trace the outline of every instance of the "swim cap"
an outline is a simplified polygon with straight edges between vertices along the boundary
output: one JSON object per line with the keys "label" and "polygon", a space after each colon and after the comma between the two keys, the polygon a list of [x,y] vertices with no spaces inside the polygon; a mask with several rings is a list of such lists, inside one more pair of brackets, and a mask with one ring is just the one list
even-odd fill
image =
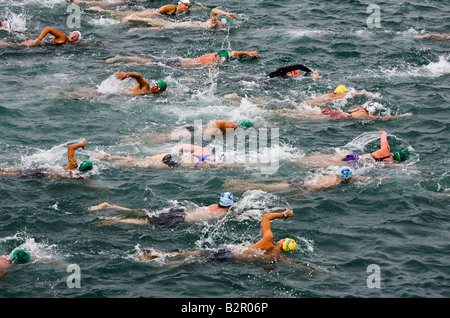
{"label": "swim cap", "polygon": [[222,194],[220,197],[220,201],[219,203],[220,205],[225,207],[232,206],[234,202],[234,198],[233,194],[229,192],[224,192],[226,193],[222,193]]}
{"label": "swim cap", "polygon": [[377,111],[381,109],[381,105],[377,103],[373,102],[370,102],[370,103],[364,106],[364,108],[370,115],[374,115]]}
{"label": "swim cap", "polygon": [[82,37],[80,32],[78,31],[73,31],[72,34],[76,34],[76,35],[79,41],[80,39],[81,41],[81,37]]}
{"label": "swim cap", "polygon": [[161,91],[165,91],[167,87],[167,85],[165,81],[161,80],[156,83],[161,89]]}
{"label": "swim cap", "polygon": [[346,179],[350,178],[352,175],[352,169],[350,167],[346,166],[341,166],[338,170],[338,172],[337,173],[339,177],[345,180]]}
{"label": "swim cap", "polygon": [[229,24],[233,22],[233,20],[227,17],[222,17],[221,19],[221,23],[225,24]]}
{"label": "swim cap", "polygon": [[393,154],[393,159],[396,161],[400,162],[404,161],[408,159],[409,155],[406,151],[398,151]]}
{"label": "swim cap", "polygon": [[347,92],[347,88],[343,85],[339,85],[334,91],[334,93],[338,94],[342,94]]}
{"label": "swim cap", "polygon": [[254,124],[251,122],[247,120],[246,121],[242,121],[239,125],[239,127],[242,127],[246,129],[247,128],[254,127]]}
{"label": "swim cap", "polygon": [[180,4],[190,4],[190,1],[188,0],[181,0],[177,3]]}
{"label": "swim cap", "polygon": [[282,246],[283,251],[293,251],[297,248],[297,244],[296,244],[295,240],[294,240],[290,238],[285,238],[283,243]]}
{"label": "swim cap", "polygon": [[218,56],[222,58],[222,57],[226,59],[227,61],[229,58],[229,54],[227,50],[223,49],[221,51],[220,49],[217,53]]}
{"label": "swim cap", "polygon": [[79,166],[79,171],[82,172],[88,171],[93,169],[93,165],[91,161],[83,161]]}
{"label": "swim cap", "polygon": [[29,260],[31,254],[24,249],[18,249],[14,251],[11,257],[11,261],[14,263],[24,263]]}

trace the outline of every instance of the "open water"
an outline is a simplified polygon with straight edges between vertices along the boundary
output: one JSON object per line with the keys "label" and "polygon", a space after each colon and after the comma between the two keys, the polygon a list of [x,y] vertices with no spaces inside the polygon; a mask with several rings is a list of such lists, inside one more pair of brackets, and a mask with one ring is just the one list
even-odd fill
{"label": "open water", "polygon": [[[375,27],[366,20],[375,12],[367,9],[372,1],[211,1],[191,2],[207,9],[168,19],[184,21],[206,21],[210,9],[218,5],[239,17],[230,28],[215,30],[128,30],[144,25],[121,22],[107,15],[88,12],[81,6],[81,30],[84,44],[60,48],[0,48],[0,165],[33,168],[67,165],[66,146],[87,139],[86,150],[77,149],[77,160],[92,160],[95,167],[84,180],[36,180],[1,176],[0,181],[0,255],[7,255],[20,245],[32,253],[32,263],[18,266],[0,281],[0,297],[75,297],[148,297],[303,298],[354,297],[373,298],[450,297],[449,136],[450,41],[413,38],[423,32],[450,33],[450,8],[444,1],[378,1],[381,23]],[[307,193],[234,192],[236,202],[233,217],[172,228],[153,228],[128,225],[98,226],[99,216],[126,216],[118,210],[87,211],[88,207],[104,202],[159,213],[175,206],[194,207],[216,204],[227,180],[238,179],[263,183],[327,174],[336,167],[309,168],[296,164],[304,156],[345,150],[367,152],[377,150],[379,130],[386,130],[392,149],[406,148],[412,153],[409,160],[392,168],[378,164],[355,169],[354,175],[389,178],[345,184],[339,187]],[[166,151],[176,142],[155,142],[152,136],[200,121],[205,124],[214,119],[238,121],[249,119],[258,127],[279,128],[279,143],[272,148],[280,162],[275,173],[266,174],[256,167],[158,170],[115,167],[95,157],[102,152],[141,158]],[[321,275],[305,273],[284,263],[189,264],[171,265],[160,261],[140,261],[138,257],[146,247],[169,251],[217,248],[224,244],[250,244],[260,239],[260,209],[277,206],[293,209],[293,218],[271,222],[276,241],[290,235],[301,247],[288,256],[296,261],[305,259],[327,270]],[[273,110],[286,107],[317,111],[297,102],[332,91],[340,83],[352,90],[372,92],[375,96],[341,100],[335,105],[345,110],[372,101],[382,104],[384,113],[398,114],[412,112],[413,116],[389,120],[304,120],[298,117],[277,117]],[[16,43],[37,37],[46,25],[69,33],[67,3],[59,0],[0,0],[0,19],[12,21],[12,31],[0,30],[0,40]],[[161,64],[131,66],[106,64],[104,60],[117,55],[171,57],[196,57],[223,48],[239,51],[259,51],[261,57],[234,59],[215,68],[173,68]],[[164,79],[169,87],[161,96],[125,97],[116,95],[128,82],[120,82],[113,77],[119,71],[140,73],[151,82]],[[261,81],[257,79],[280,66],[301,63],[320,73],[321,79],[306,77]],[[67,264],[77,264],[81,270],[81,288],[68,288]],[[63,94],[76,88],[91,88],[111,95],[78,97]],[[133,10],[161,7],[167,1],[141,1],[121,8]],[[371,284],[370,264],[378,267],[378,287]],[[222,97],[233,92],[246,98],[236,103]],[[268,99],[268,103],[252,104],[251,97]]]}

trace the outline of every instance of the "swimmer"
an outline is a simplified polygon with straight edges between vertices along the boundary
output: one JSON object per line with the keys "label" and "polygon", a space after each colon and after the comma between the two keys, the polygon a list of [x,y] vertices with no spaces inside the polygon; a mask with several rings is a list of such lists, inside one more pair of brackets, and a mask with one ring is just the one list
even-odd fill
{"label": "swimmer", "polygon": [[[325,270],[307,261],[301,261],[291,260],[286,254],[293,252],[297,249],[297,244],[293,238],[284,238],[275,243],[273,233],[271,227],[271,221],[280,218],[289,218],[293,216],[293,211],[287,210],[281,213],[269,213],[262,216],[261,226],[262,238],[254,244],[246,245],[241,244],[237,245],[228,245],[215,249],[209,249],[192,251],[170,252],[164,252],[153,249],[148,249],[145,253],[138,258],[141,260],[152,260],[161,257],[174,259],[164,264],[166,265],[179,264],[184,264],[187,260],[191,263],[204,264],[205,262],[222,263],[251,262],[265,262],[263,263],[278,261],[292,265],[296,265],[300,267],[302,271],[309,273],[321,274]],[[181,257],[181,260],[175,260]]]}
{"label": "swimmer", "polygon": [[107,153],[99,155],[98,159],[111,161],[112,164],[117,166],[141,168],[155,168],[164,169],[180,167],[183,168],[204,168],[216,164],[215,156],[212,154],[205,148],[199,146],[188,144],[182,144],[176,151],[167,153],[159,154],[152,156],[146,157],[142,159],[122,156],[113,156]]}
{"label": "swimmer", "polygon": [[83,161],[79,165],[75,156],[75,151],[79,148],[85,149],[86,144],[86,140],[83,139],[83,141],[79,143],[73,144],[68,146],[67,155],[69,164],[65,167],[52,168],[46,169],[42,168],[32,169],[23,169],[11,167],[4,168],[0,168],[0,175],[11,176],[16,176],[20,178],[35,178],[39,179],[50,178],[60,178],[64,177],[79,178],[83,177],[72,172],[76,171],[84,173],[93,169],[93,165],[91,161]]}
{"label": "swimmer", "polygon": [[307,104],[317,106],[324,106],[326,105],[334,100],[338,99],[358,97],[365,96],[376,96],[375,94],[366,92],[352,92],[354,93],[347,92],[347,88],[343,85],[339,85],[333,92],[317,97],[311,100],[303,101]]}
{"label": "swimmer", "polygon": [[393,163],[401,163],[408,159],[409,155],[409,152],[403,150],[392,153],[387,140],[387,133],[384,131],[379,131],[380,141],[380,149],[369,154],[364,154],[345,152],[340,152],[330,155],[315,155],[302,158],[302,161],[296,164],[305,165],[309,167],[324,167],[341,164],[350,166],[351,165],[369,163],[375,163],[379,162],[388,164]]}
{"label": "swimmer", "polygon": [[258,51],[248,51],[250,52],[242,51],[229,51],[222,49],[216,53],[212,53],[206,54],[196,58],[184,58],[162,59],[152,59],[144,58],[137,56],[128,57],[124,56],[117,56],[108,59],[104,61],[109,64],[120,62],[126,62],[136,64],[150,64],[155,62],[159,62],[167,65],[173,67],[190,67],[213,64],[217,64],[234,58],[245,56],[254,57],[258,57],[259,55]]}
{"label": "swimmer", "polygon": [[418,35],[413,36],[415,37],[413,38],[420,39],[427,39],[446,40],[450,40],[450,33],[422,33]]}
{"label": "swimmer", "polygon": [[139,17],[153,17],[156,15],[161,14],[159,15],[173,16],[189,12],[190,11],[194,11],[202,10],[202,7],[192,8],[189,0],[180,0],[177,6],[173,4],[165,5],[157,9],[147,9],[140,11],[130,11],[110,10],[104,9],[98,6],[92,7],[87,8],[86,11],[90,11],[103,13],[115,15],[120,19],[133,14]]}
{"label": "swimmer", "polygon": [[30,257],[30,253],[24,249],[17,249],[13,251],[11,255],[8,255],[0,256],[0,279],[1,279],[7,274],[12,272],[10,269],[12,265],[19,264],[23,264],[29,261]]}
{"label": "swimmer", "polygon": [[1,28],[9,29],[10,25],[9,27],[9,22],[5,21],[0,21],[0,28]]}
{"label": "swimmer", "polygon": [[[152,28],[163,29],[183,28],[192,29],[216,29],[222,27],[228,27],[231,21],[237,18],[237,16],[219,9],[221,7],[217,7],[212,9],[210,14],[210,18],[204,22],[197,21],[177,22],[179,21],[174,22],[166,20],[154,18],[148,18],[140,16],[136,14],[132,14],[124,17],[121,19],[130,22],[143,22],[147,24]],[[137,28],[127,31],[132,32],[141,29]],[[218,16],[224,16],[224,20],[219,20]]]}
{"label": "swimmer", "polygon": [[200,137],[205,141],[210,140],[215,138],[219,135],[224,136],[233,132],[237,129],[240,128],[246,129],[255,126],[251,121],[245,120],[239,123],[239,124],[231,121],[223,120],[213,120],[206,125],[196,127],[191,125],[190,125],[179,128],[176,128],[173,132],[169,133],[159,134],[149,134],[144,137],[148,142],[153,143],[167,142],[171,140],[175,140],[177,141],[195,138],[196,136]]}
{"label": "swimmer", "polygon": [[[3,41],[0,41],[0,45],[9,46],[21,46],[34,47],[44,45],[57,47],[77,43],[81,38],[81,33],[78,31],[73,31],[68,37],[64,32],[48,27],[46,27],[41,33],[39,37],[35,40],[28,40],[18,44],[15,44]],[[42,43],[43,39],[49,34],[54,38],[48,42]]]}
{"label": "swimmer", "polygon": [[370,177],[355,177],[351,168],[347,166],[341,166],[336,172],[325,176],[314,177],[304,181],[296,179],[289,180],[285,182],[271,183],[270,184],[249,182],[244,180],[229,180],[224,184],[224,188],[228,190],[238,191],[255,190],[283,192],[297,192],[299,191],[303,193],[337,187],[338,186],[349,182],[370,180],[377,179]]}
{"label": "swimmer", "polygon": [[323,109],[320,114],[312,114],[300,109],[279,109],[274,111],[278,113],[283,113],[298,114],[303,115],[302,119],[312,120],[327,119],[331,118],[336,119],[386,119],[386,120],[403,117],[410,116],[413,114],[411,113],[406,113],[399,115],[395,115],[377,116],[376,114],[381,110],[381,106],[377,103],[371,102],[362,107],[358,107],[347,111],[335,110]]}
{"label": "swimmer", "polygon": [[299,76],[303,74],[300,71],[305,75],[310,74],[319,79],[321,77],[320,76],[317,72],[312,70],[305,66],[300,64],[293,64],[295,65],[284,66],[286,67],[281,67],[276,70],[269,73],[265,76],[272,78],[277,77],[286,77]]}
{"label": "swimmer", "polygon": [[122,94],[127,95],[134,96],[139,95],[158,94],[165,91],[167,87],[167,83],[161,80],[157,82],[152,86],[150,86],[149,82],[142,77],[142,76],[137,73],[117,73],[115,77],[120,80],[123,80],[127,78],[134,78],[138,84],[137,86],[132,89],[127,91],[123,91]]}
{"label": "swimmer", "polygon": [[84,5],[99,6],[99,5],[106,6],[113,6],[126,5],[135,3],[141,0],[69,0],[70,2],[74,2],[80,5]]}
{"label": "swimmer", "polygon": [[[138,84],[134,88],[130,89],[123,90],[117,93],[117,95],[121,95],[128,96],[146,96],[151,94],[154,95],[159,94],[165,91],[167,87],[167,83],[162,80],[158,81],[152,85],[138,73],[126,73],[123,72],[115,74],[115,78],[120,80],[124,80],[127,78],[134,78]],[[94,96],[104,96],[108,95],[108,94],[97,91],[99,90],[88,88],[73,88],[69,91],[67,91],[61,87],[57,86],[49,86],[44,88],[47,90],[65,90],[61,94],[65,96],[76,98],[81,98]],[[111,93],[110,95],[116,95]]]}
{"label": "swimmer", "polygon": [[103,220],[102,225],[113,225],[119,223],[148,226],[174,226],[185,223],[193,223],[203,221],[213,220],[224,217],[227,214],[234,203],[234,198],[233,194],[229,192],[221,193],[219,203],[194,209],[176,208],[172,208],[167,212],[152,216],[148,216],[147,211],[126,208],[118,205],[112,205],[106,202],[88,208],[88,211],[95,211],[107,209],[112,209],[129,212],[137,217],[123,219],[115,217],[111,218],[100,217]]}

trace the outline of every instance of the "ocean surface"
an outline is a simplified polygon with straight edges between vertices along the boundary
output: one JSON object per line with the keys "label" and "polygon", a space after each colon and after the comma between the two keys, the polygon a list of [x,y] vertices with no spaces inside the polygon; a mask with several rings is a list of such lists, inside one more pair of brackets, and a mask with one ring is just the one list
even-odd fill
{"label": "ocean surface", "polygon": [[[370,18],[378,11],[369,6],[372,1],[210,1],[192,2],[192,7],[204,6],[204,10],[164,19],[180,21],[207,21],[210,10],[218,5],[239,17],[228,27],[215,30],[165,29],[142,29],[145,24],[123,22],[104,14],[89,12],[81,5],[80,28],[68,26],[68,3],[61,0],[0,0],[0,20],[11,20],[11,30],[0,30],[0,40],[15,43],[37,38],[46,25],[68,33],[77,28],[84,37],[79,44],[66,47],[13,48],[0,46],[0,166],[28,169],[67,166],[67,145],[86,139],[87,147],[76,151],[78,161],[91,160],[95,167],[82,179],[34,179],[0,176],[0,255],[9,255],[15,248],[23,247],[31,251],[31,263],[16,266],[0,282],[0,298],[40,297],[73,298],[85,297],[116,298],[310,298],[351,297],[374,298],[450,297],[450,190],[449,163],[450,41],[414,38],[426,32],[450,33],[450,7],[443,1],[377,1],[379,20]],[[367,153],[379,148],[379,130],[386,130],[392,150],[407,149],[411,155],[406,162],[396,165],[379,164],[353,168],[355,176],[377,178],[306,193],[299,191],[272,192],[257,190],[235,191],[233,213],[223,219],[167,228],[121,224],[102,226],[101,217],[128,217],[127,213],[117,210],[88,211],[88,207],[105,202],[157,214],[174,207],[199,207],[217,203],[227,181],[242,180],[268,184],[296,178],[303,179],[333,173],[339,166],[307,167],[301,164],[303,156],[334,153],[340,150]],[[218,119],[235,121],[251,120],[257,129],[279,130],[279,139],[270,146],[270,158],[262,155],[260,159],[277,161],[276,171],[263,171],[260,165],[245,164],[227,169],[151,169],[118,167],[96,157],[104,152],[138,158],[170,151],[178,142],[157,137],[181,127]],[[261,238],[261,209],[279,206],[294,211],[292,218],[271,221],[275,241],[289,236],[297,241],[299,248],[286,257],[295,262],[306,261],[323,268],[322,274],[306,273],[287,263],[170,263],[170,259],[138,260],[147,247],[167,252],[255,243]],[[412,116],[386,120],[308,120],[301,116],[282,116],[274,111],[283,108],[297,108],[313,114],[321,110],[301,102],[332,91],[341,83],[350,90],[374,94],[340,100],[330,107],[349,109],[372,101],[383,105],[383,114],[401,114],[411,112]],[[176,68],[159,63],[147,65],[106,64],[105,60],[117,55],[167,58],[200,56],[223,48],[236,51],[259,51],[259,58],[241,57],[214,67]],[[116,72],[137,72],[152,83],[161,79],[168,83],[167,91],[158,96],[132,97],[117,94],[123,89],[134,85],[132,80],[119,81],[113,77]],[[264,80],[264,75],[282,66],[300,63],[320,73],[320,80],[310,76]],[[160,7],[168,1],[140,1],[117,8],[131,10]],[[67,268],[69,264],[78,265],[80,286],[69,285],[74,273]],[[88,88],[105,94],[85,96],[66,93]],[[236,93],[244,99],[233,101],[222,96]],[[236,155],[246,157],[249,152],[239,147]],[[253,98],[265,99],[265,103],[253,103]],[[260,156],[250,152],[250,160]]]}

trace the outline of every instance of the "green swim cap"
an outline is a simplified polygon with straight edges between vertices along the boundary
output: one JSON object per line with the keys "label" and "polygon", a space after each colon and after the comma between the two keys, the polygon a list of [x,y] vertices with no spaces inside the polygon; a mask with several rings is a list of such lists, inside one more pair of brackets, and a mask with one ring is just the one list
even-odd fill
{"label": "green swim cap", "polygon": [[408,159],[409,155],[406,151],[398,151],[393,154],[393,159],[396,161],[400,162],[404,161]]}
{"label": "green swim cap", "polygon": [[91,161],[83,161],[79,166],[79,171],[82,172],[88,171],[93,169],[93,165]]}
{"label": "green swim cap", "polygon": [[234,21],[233,20],[227,17],[222,17],[221,20],[222,23],[226,24],[230,24]]}
{"label": "green swim cap", "polygon": [[251,122],[247,120],[246,121],[242,121],[239,125],[239,127],[242,127],[246,129],[247,128],[254,127],[254,124]]}
{"label": "green swim cap", "polygon": [[227,50],[223,49],[221,51],[220,49],[217,53],[218,56],[222,58],[222,57],[226,59],[227,61],[229,58],[229,54]]}
{"label": "green swim cap", "polygon": [[28,252],[24,249],[18,249],[14,251],[11,257],[11,261],[14,263],[24,263],[30,259],[30,253]]}
{"label": "green swim cap", "polygon": [[161,80],[155,83],[159,86],[160,86],[161,90],[161,91],[165,91],[167,87],[167,85],[165,81]]}

